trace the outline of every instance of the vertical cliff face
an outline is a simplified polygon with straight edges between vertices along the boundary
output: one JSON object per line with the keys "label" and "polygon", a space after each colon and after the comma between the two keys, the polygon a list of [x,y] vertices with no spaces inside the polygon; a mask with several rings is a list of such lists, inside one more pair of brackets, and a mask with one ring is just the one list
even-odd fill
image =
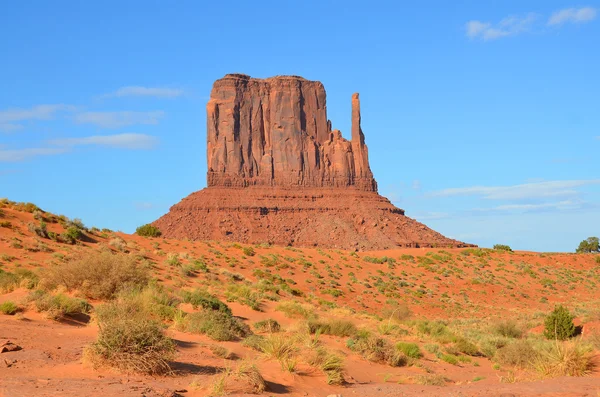
{"label": "vertical cliff face", "polygon": [[377,186],[369,166],[368,152],[361,126],[360,95],[354,94],[351,99],[352,137],[350,141],[343,138],[340,131],[333,129],[327,117],[325,89],[321,83],[294,76],[277,77],[261,80],[238,74],[231,74],[215,81],[207,107],[207,129],[208,187],[193,193],[171,208],[169,212],[153,223],[168,238],[187,238],[197,240],[220,240],[249,243],[269,242],[274,244],[369,250],[403,247],[460,247],[466,244],[448,238],[405,216],[403,211],[377,193]]}
{"label": "vertical cliff face", "polygon": [[294,76],[284,76],[265,79],[255,79],[245,75],[231,74],[215,82],[207,106],[207,128],[208,186],[241,187],[257,185],[287,187],[301,186],[308,187],[354,187],[360,190],[376,191],[377,187],[368,163],[368,152],[360,125],[360,105],[357,93],[352,97],[352,141],[345,140],[339,131],[333,130],[327,116],[325,89],[321,83]]}

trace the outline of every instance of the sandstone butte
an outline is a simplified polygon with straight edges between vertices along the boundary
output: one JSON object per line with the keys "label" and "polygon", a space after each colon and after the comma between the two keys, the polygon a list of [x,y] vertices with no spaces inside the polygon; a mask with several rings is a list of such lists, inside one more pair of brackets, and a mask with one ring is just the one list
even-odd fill
{"label": "sandstone butte", "polygon": [[168,213],[154,222],[165,237],[196,240],[222,240],[236,242],[364,250],[377,250],[398,247],[463,247],[469,245],[447,238],[407,216],[387,199],[377,194],[377,185],[369,165],[368,151],[361,125],[360,101],[358,93],[352,96],[352,133],[350,142],[344,138],[339,130],[333,129],[327,117],[326,94],[323,84],[296,76],[280,76],[264,79],[253,78],[242,74],[228,74],[214,83],[207,106],[207,187],[191,194],[172,207]]}

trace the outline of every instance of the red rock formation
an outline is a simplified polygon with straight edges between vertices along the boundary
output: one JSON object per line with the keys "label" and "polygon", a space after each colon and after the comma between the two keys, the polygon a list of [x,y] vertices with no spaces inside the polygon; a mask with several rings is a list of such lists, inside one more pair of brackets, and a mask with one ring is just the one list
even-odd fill
{"label": "red rock formation", "polygon": [[376,184],[368,163],[368,153],[360,126],[360,111],[357,93],[352,98],[352,142],[345,140],[337,130],[332,131],[327,117],[325,89],[321,83],[294,76],[286,76],[267,79],[255,79],[245,75],[231,74],[215,82],[207,108],[207,136],[208,186],[242,187],[256,185],[268,186],[341,187],[354,186],[362,190],[376,191]]}
{"label": "red rock formation", "polygon": [[361,126],[360,101],[357,93],[352,96],[352,141],[344,139],[339,130],[332,130],[331,123],[327,118],[325,89],[322,84],[294,76],[283,76],[261,80],[238,74],[230,74],[215,82],[207,108],[207,131],[208,187],[192,194],[171,208],[169,213],[154,222],[166,237],[202,240],[223,240],[250,243],[266,242],[283,245],[314,246],[369,250],[402,247],[460,247],[466,244],[445,237],[422,224],[404,215],[404,211],[392,205],[389,200],[377,194],[377,186],[369,166],[367,148]]}

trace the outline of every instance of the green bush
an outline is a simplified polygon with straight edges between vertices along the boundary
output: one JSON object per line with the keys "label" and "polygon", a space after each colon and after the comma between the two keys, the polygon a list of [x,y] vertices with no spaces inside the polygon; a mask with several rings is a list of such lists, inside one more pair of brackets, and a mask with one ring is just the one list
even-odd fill
{"label": "green bush", "polygon": [[544,336],[548,339],[566,340],[574,336],[576,332],[576,328],[573,322],[574,316],[566,308],[560,305],[555,307],[554,311],[546,318],[545,323]]}
{"label": "green bush", "polygon": [[53,295],[41,290],[32,292],[27,299],[34,302],[37,311],[46,313],[50,319],[58,320],[66,316],[73,316],[79,314],[87,314],[91,311],[92,307],[88,302],[82,299],[74,298],[68,296],[64,294]]}
{"label": "green bush", "polygon": [[150,224],[146,224],[141,226],[136,229],[136,234],[140,236],[149,237],[158,237],[162,234],[160,230],[156,227]]}
{"label": "green bush", "polygon": [[502,251],[513,252],[513,251],[510,246],[501,244],[497,244],[493,246],[493,249],[496,250]]}
{"label": "green bush", "polygon": [[243,250],[242,249],[244,255],[249,256],[254,256],[255,254],[255,250],[251,247],[244,247]]}
{"label": "green bush", "polygon": [[232,316],[226,312],[209,310],[190,314],[186,317],[187,321],[187,331],[194,333],[205,334],[212,339],[218,341],[230,341],[239,338],[243,338],[251,334],[250,328],[238,318]]}
{"label": "green bush", "polygon": [[163,328],[160,323],[147,317],[145,310],[135,301],[121,300],[101,305],[97,310],[97,319],[99,331],[97,341],[91,344],[86,350],[86,356],[96,366],[110,366],[125,372],[141,373],[150,375],[169,373],[170,369],[169,361],[175,357],[176,350],[174,342],[164,334]]}
{"label": "green bush", "polygon": [[454,348],[459,352],[466,355],[471,356],[477,356],[481,355],[477,346],[470,342],[465,339],[461,338],[454,343]]}
{"label": "green bush", "polygon": [[1,304],[0,305],[0,313],[2,313],[6,315],[13,315],[17,313],[19,309],[17,305],[14,302],[10,301],[6,301]]}
{"label": "green bush", "polygon": [[184,290],[181,292],[181,296],[184,302],[192,305],[194,309],[200,307],[208,310],[219,311],[231,316],[231,310],[225,303],[221,302],[218,298],[211,294],[206,291],[197,289],[193,291],[188,291]]}
{"label": "green bush", "polygon": [[369,361],[381,363],[385,363],[393,367],[399,367],[407,364],[407,358],[403,353],[395,349],[388,340],[381,338],[371,336],[363,332],[359,332],[354,338],[348,339],[346,344],[349,349],[360,354]]}
{"label": "green bush", "polygon": [[396,348],[408,357],[412,358],[417,359],[421,358],[423,355],[418,345],[414,343],[411,343],[399,342],[396,344]]}

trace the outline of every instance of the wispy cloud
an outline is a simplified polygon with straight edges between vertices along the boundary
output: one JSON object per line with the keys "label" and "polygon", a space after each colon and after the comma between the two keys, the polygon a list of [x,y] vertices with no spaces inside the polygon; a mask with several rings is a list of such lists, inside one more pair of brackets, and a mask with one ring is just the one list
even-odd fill
{"label": "wispy cloud", "polygon": [[77,114],[74,118],[75,122],[82,124],[86,123],[98,125],[99,127],[106,128],[118,128],[127,126],[140,124],[153,125],[158,124],[160,119],[164,117],[164,112],[162,111],[139,112],[129,111],[117,111],[115,112],[84,112]]}
{"label": "wispy cloud", "polygon": [[593,179],[591,180],[575,180],[553,181],[531,183],[509,186],[497,186],[493,187],[479,186],[443,189],[429,194],[431,196],[438,197],[461,196],[478,196],[485,199],[506,200],[540,199],[551,197],[566,197],[579,195],[579,192],[574,188],[590,185],[600,184],[600,179]]}
{"label": "wispy cloud", "polygon": [[550,26],[562,25],[566,23],[575,23],[577,24],[589,22],[595,19],[597,15],[597,10],[591,7],[584,7],[580,8],[569,8],[560,10],[553,13],[548,20],[547,24]]}
{"label": "wispy cloud", "polygon": [[529,31],[534,23],[537,19],[537,15],[533,13],[530,13],[524,16],[511,16],[503,19],[499,22],[495,24],[488,22],[484,22],[477,20],[472,20],[466,23],[466,28],[467,36],[472,39],[481,39],[485,41],[498,39],[504,37],[512,36]]}
{"label": "wispy cloud", "polygon": [[75,110],[74,106],[62,104],[49,104],[45,105],[38,105],[28,109],[20,108],[11,108],[0,111],[0,123],[7,123],[26,120],[47,120],[52,118],[58,111],[70,111]]}
{"label": "wispy cloud", "polygon": [[125,86],[127,87],[122,87],[112,93],[105,95],[105,97],[124,97],[139,96],[146,97],[169,98],[175,98],[181,96],[184,92],[182,89],[170,88],[153,87],[135,86]]}
{"label": "wispy cloud", "polygon": [[55,155],[64,153],[68,151],[68,148],[24,148],[26,149],[4,150],[0,150],[0,162],[18,162],[30,159],[31,158],[41,156]]}
{"label": "wispy cloud", "polygon": [[74,146],[91,145],[105,146],[119,148],[141,150],[153,149],[158,143],[158,138],[145,134],[129,133],[122,133],[124,134],[108,135],[102,135],[85,137],[58,139],[47,142],[52,145],[70,147]]}
{"label": "wispy cloud", "polygon": [[580,200],[563,200],[563,201],[532,204],[513,204],[501,205],[490,208],[483,208],[472,210],[476,212],[527,212],[542,211],[557,210],[561,211],[579,209],[586,205],[586,203]]}
{"label": "wispy cloud", "polygon": [[419,221],[437,220],[441,219],[445,219],[450,217],[450,214],[445,212],[422,212],[424,213],[419,213],[411,214],[411,218],[412,217]]}
{"label": "wispy cloud", "polygon": [[[542,33],[544,29],[544,23],[536,13],[529,13],[522,16],[510,16],[501,20],[497,23],[493,23],[489,21],[474,20],[468,21],[465,25],[466,35],[472,39],[479,39],[485,41],[494,40],[505,37],[514,36],[535,30]],[[598,10],[591,7],[583,7],[581,8],[569,8],[556,11],[548,18],[545,25],[556,27],[569,23],[580,24],[589,22],[593,20],[597,17]]]}
{"label": "wispy cloud", "polygon": [[30,120],[49,120],[53,118],[55,114],[61,111],[73,111],[77,108],[71,105],[61,104],[44,104],[31,107],[32,108],[9,108],[4,110],[0,110],[0,131],[5,132],[13,132],[22,129],[23,125],[15,123]]}

